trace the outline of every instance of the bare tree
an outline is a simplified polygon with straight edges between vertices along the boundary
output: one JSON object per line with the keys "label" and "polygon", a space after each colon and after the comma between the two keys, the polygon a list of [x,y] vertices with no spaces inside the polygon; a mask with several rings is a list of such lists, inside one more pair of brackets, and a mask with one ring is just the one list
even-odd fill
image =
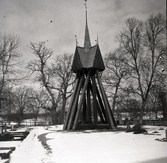
{"label": "bare tree", "polygon": [[118,48],[116,51],[112,53],[106,54],[105,59],[105,65],[106,69],[103,74],[103,78],[102,78],[106,86],[106,90],[108,93],[112,98],[112,108],[113,112],[115,111],[115,107],[118,101],[117,101],[119,93],[119,91],[122,91],[122,87],[124,87],[127,85],[122,85],[122,82],[123,84],[126,79],[127,81],[131,73],[130,71],[131,71],[125,62],[124,63],[125,59],[124,57],[119,50]]}
{"label": "bare tree", "polygon": [[118,35],[117,39],[120,43],[120,46],[122,49],[127,58],[127,63],[129,66],[133,71],[133,75],[131,76],[133,79],[133,85],[131,90],[140,97],[142,102],[140,118],[140,122],[141,124],[143,120],[143,116],[147,101],[151,88],[154,82],[158,80],[157,76],[161,77],[160,68],[160,59],[165,55],[166,51],[165,52],[164,42],[166,25],[164,17],[160,14],[159,14],[154,17],[152,14],[149,18],[145,23],[134,18],[131,18],[126,21],[126,28],[124,28],[122,32]]}
{"label": "bare tree", "polygon": [[1,110],[6,117],[9,124],[11,122],[12,114],[15,113],[14,100],[14,95],[13,88],[10,86],[7,87],[5,87],[5,89],[3,91],[3,101],[1,101],[1,108],[2,106]]}
{"label": "bare tree", "polygon": [[125,110],[129,113],[130,119],[130,120],[134,120],[135,121],[140,114],[140,105],[139,101],[133,98],[127,98],[127,99],[124,104],[124,106]]}
{"label": "bare tree", "polygon": [[23,119],[24,113],[26,113],[28,106],[29,95],[30,91],[29,88],[25,87],[18,87],[14,92],[15,96],[14,94],[14,103],[16,111],[18,118],[17,116],[18,124],[19,125],[20,125]]}
{"label": "bare tree", "polygon": [[15,76],[19,74],[19,67],[20,63],[19,60],[21,56],[21,55],[18,50],[20,41],[18,36],[12,35],[8,35],[4,34],[6,35],[0,35],[0,110],[1,108],[1,104],[4,99],[3,100],[4,96],[3,94],[5,87],[6,87],[10,84],[13,83],[11,84],[18,82],[18,77]]}
{"label": "bare tree", "polygon": [[62,85],[60,83],[59,87],[56,86],[58,86],[54,77],[54,71],[53,73],[52,68],[49,67],[49,64],[51,64],[51,61],[48,60],[51,59],[52,53],[52,51],[45,46],[45,42],[39,42],[38,44],[34,43],[30,43],[31,47],[32,50],[37,59],[33,61],[32,61],[28,64],[28,68],[30,69],[32,73],[36,75],[35,78],[36,81],[40,83],[42,87],[46,90],[50,102],[50,106],[44,106],[42,107],[50,111],[52,118],[52,123],[55,124],[56,124],[56,113],[58,106],[60,100],[61,94]]}
{"label": "bare tree", "polygon": [[57,80],[62,87],[61,88],[62,105],[61,114],[61,122],[64,123],[64,120],[65,110],[68,98],[71,96],[72,91],[73,87],[72,86],[74,82],[74,75],[71,70],[72,56],[72,55],[66,53],[62,55],[56,57],[55,60],[54,64],[52,65],[53,67],[54,72],[57,79]]}
{"label": "bare tree", "polygon": [[45,99],[44,101],[44,95],[43,97],[44,92],[39,90],[38,91],[33,89],[30,89],[30,93],[28,99],[29,99],[28,101],[29,111],[33,113],[34,123],[35,126],[36,124],[39,113],[42,108],[46,103]]}

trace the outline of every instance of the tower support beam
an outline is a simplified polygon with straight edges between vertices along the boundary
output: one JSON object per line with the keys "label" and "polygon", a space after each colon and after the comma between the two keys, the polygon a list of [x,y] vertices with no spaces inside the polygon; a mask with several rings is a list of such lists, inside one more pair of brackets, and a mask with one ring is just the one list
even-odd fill
{"label": "tower support beam", "polygon": [[89,70],[86,78],[82,92],[81,97],[78,108],[76,114],[74,122],[73,129],[74,131],[76,129],[79,117],[79,114],[81,110],[81,106],[82,106],[85,93],[85,91],[87,87],[90,77],[90,74],[91,70]]}
{"label": "tower support beam", "polygon": [[64,125],[64,129],[71,130],[75,130],[81,128],[110,128],[115,128],[116,126],[108,100],[103,88],[101,80],[99,76],[99,72],[91,69],[83,73],[81,73],[82,77],[78,78],[76,86],[74,90],[74,98],[72,95],[72,101],[71,99],[70,107],[68,112],[66,121]]}
{"label": "tower support beam", "polygon": [[97,70],[96,72],[97,78],[99,85],[99,87],[101,91],[103,100],[104,100],[104,103],[108,113],[109,118],[109,122],[111,126],[111,128],[115,128],[114,120],[113,119],[111,114],[111,110],[107,100],[107,97],[105,93],[104,89],[102,85],[102,83],[99,76],[99,72]]}
{"label": "tower support beam", "polygon": [[79,81],[79,84],[76,90],[76,93],[73,104],[72,103],[70,110],[71,108],[71,112],[68,125],[65,129],[67,128],[69,130],[72,128],[73,120],[75,117],[75,113],[77,108],[78,100],[81,88],[82,84],[84,80],[84,76],[82,76]]}

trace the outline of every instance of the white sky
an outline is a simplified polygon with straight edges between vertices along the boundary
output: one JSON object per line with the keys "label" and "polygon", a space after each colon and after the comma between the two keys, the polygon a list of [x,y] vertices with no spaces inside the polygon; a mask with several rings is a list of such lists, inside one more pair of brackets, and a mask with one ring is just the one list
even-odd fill
{"label": "white sky", "polygon": [[[47,41],[46,46],[54,51],[54,55],[57,55],[65,53],[74,53],[75,49],[75,35],[77,35],[79,46],[83,46],[83,42],[85,23],[85,13],[84,0],[0,0],[0,34],[8,33],[18,35],[20,36],[21,43],[20,50],[26,60],[32,59],[33,55],[29,47],[30,42]],[[160,12],[165,16],[166,10],[166,0],[87,0],[88,12],[88,23],[91,40],[92,45],[94,45],[98,33],[100,47],[102,54],[104,54],[113,50],[116,48],[115,37],[121,30],[125,24],[125,20],[130,17],[135,17],[142,20],[146,20],[153,12],[154,15]]]}

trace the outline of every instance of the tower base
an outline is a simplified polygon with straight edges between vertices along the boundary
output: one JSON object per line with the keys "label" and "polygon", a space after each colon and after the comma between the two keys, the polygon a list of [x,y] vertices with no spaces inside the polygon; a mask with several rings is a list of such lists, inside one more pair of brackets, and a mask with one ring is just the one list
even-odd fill
{"label": "tower base", "polygon": [[64,124],[64,130],[68,130],[89,129],[112,129],[116,127],[117,126],[111,109],[105,92],[99,74],[99,70],[90,69],[88,70],[84,70],[81,72],[77,74],[76,82],[75,85],[73,93],[67,114],[66,120]]}

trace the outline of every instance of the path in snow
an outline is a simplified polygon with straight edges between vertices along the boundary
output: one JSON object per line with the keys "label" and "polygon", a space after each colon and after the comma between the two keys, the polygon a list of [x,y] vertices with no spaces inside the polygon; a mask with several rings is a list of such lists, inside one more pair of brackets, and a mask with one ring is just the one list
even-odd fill
{"label": "path in snow", "polygon": [[[48,156],[48,154],[46,150],[43,146],[41,142],[39,141],[38,136],[41,135],[43,136],[40,137],[44,137],[45,136],[42,134],[45,134],[49,132],[42,127],[36,127],[38,128],[34,128],[27,137],[20,145],[20,146],[16,148],[16,149],[11,155],[10,159],[10,163],[45,163],[45,160]],[[45,139],[41,139],[45,141]]]}
{"label": "path in snow", "polygon": [[44,133],[46,134],[42,134],[38,136],[38,138],[41,143],[46,150],[47,152],[47,154],[52,153],[52,151],[48,144],[47,145],[47,140],[50,140],[46,138],[46,135],[49,133]]}

